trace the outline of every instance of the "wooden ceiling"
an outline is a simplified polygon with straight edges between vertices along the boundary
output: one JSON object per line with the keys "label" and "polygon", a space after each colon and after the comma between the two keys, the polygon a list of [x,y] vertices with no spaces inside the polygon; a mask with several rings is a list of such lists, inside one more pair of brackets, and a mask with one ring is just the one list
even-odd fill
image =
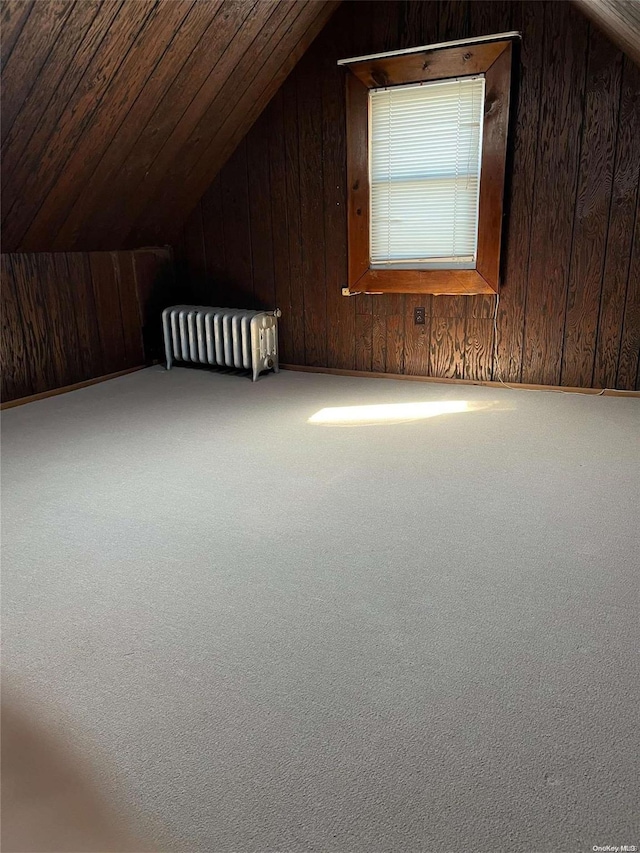
{"label": "wooden ceiling", "polygon": [[575,4],[602,29],[605,34],[638,65],[640,65],[640,0],[574,0]]}
{"label": "wooden ceiling", "polygon": [[211,183],[216,174],[338,5],[334,0],[76,0],[3,0],[1,11],[2,42],[2,251],[98,250],[167,243]]}

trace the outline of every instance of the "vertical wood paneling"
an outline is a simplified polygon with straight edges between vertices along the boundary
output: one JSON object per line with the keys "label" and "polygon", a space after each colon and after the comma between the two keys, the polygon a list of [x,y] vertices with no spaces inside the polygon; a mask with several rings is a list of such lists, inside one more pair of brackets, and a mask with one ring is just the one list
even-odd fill
{"label": "vertical wood paneling", "polygon": [[100,252],[90,254],[90,267],[97,313],[98,326],[103,358],[104,367],[107,373],[115,372],[123,369],[126,363],[126,353],[118,283],[116,269],[114,265],[114,258],[110,253]]}
{"label": "vertical wood paneling", "polygon": [[74,312],[76,324],[79,356],[83,367],[83,379],[96,377],[106,374],[99,334],[96,306],[88,256],[82,253],[64,253],[69,280],[73,285],[73,298]]}
{"label": "vertical wood paneling", "polygon": [[252,190],[249,196],[249,206],[251,237],[251,260],[253,273],[254,307],[271,310],[275,307],[275,290],[273,256],[273,234],[271,212],[271,188],[269,164],[268,125],[264,115],[256,124],[252,133],[247,136],[248,183]]}
{"label": "vertical wood paneling", "polygon": [[466,303],[464,297],[446,296],[436,296],[433,300],[430,343],[429,366],[429,375],[445,378],[463,378],[464,367],[466,316]]}
{"label": "vertical wood paneling", "polygon": [[273,242],[273,263],[275,298],[275,305],[283,312],[279,325],[279,342],[280,358],[285,363],[293,361],[293,336],[291,298],[291,285],[289,261],[289,226],[287,204],[287,173],[284,137],[283,94],[281,90],[276,96],[267,115],[269,120],[268,150],[272,232]]}
{"label": "vertical wood paneling", "polygon": [[349,46],[349,33],[345,27],[339,27],[328,51],[322,51],[323,62],[322,85],[322,116],[325,254],[327,328],[335,329],[336,333],[327,336],[327,366],[352,370],[355,362],[355,310],[354,299],[342,297],[341,290],[347,280],[346,165],[346,142],[344,70],[337,66],[337,60],[344,55]]}
{"label": "vertical wood paneling", "polygon": [[493,357],[493,321],[489,319],[483,319],[467,317],[465,330],[464,379],[483,380],[488,380],[492,379]]}
{"label": "vertical wood paneling", "polygon": [[640,69],[625,58],[623,72],[615,167],[613,178],[613,190],[609,215],[606,251],[593,383],[595,387],[612,387],[616,382],[621,337],[633,234],[629,224],[633,220],[640,178]]}
{"label": "vertical wood paneling", "polygon": [[222,174],[222,194],[224,217],[224,236],[229,288],[236,294],[237,307],[250,307],[253,303],[253,274],[251,260],[251,236],[249,214],[249,201],[247,171],[247,148],[245,140],[236,151]]}
{"label": "vertical wood paneling", "polygon": [[283,86],[286,177],[287,216],[289,232],[289,257],[291,309],[290,322],[294,363],[305,363],[305,333],[304,318],[305,314],[304,297],[304,289],[302,285],[302,258],[300,204],[300,171],[297,87],[295,74]]}
{"label": "vertical wood paneling", "polygon": [[64,254],[45,253],[37,256],[38,270],[38,287],[42,289],[47,308],[50,348],[50,355],[53,362],[58,384],[62,386],[74,383],[84,379],[75,316],[73,286],[70,280],[67,262]]}
{"label": "vertical wood paneling", "polygon": [[[155,329],[155,337],[159,338],[161,309],[175,300],[163,293],[159,299],[160,273],[171,261],[169,252],[164,248],[137,252],[2,254],[2,344],[0,351],[2,366],[2,400],[6,401],[50,390],[143,364],[145,360],[142,342],[142,309],[153,306],[151,321]],[[158,355],[148,352],[147,357]]]}
{"label": "vertical wood paneling", "polygon": [[[371,311],[367,311],[366,308],[371,306],[369,301],[368,306],[364,300],[359,300],[356,304],[355,325],[356,346],[355,369],[358,370],[371,371],[373,362],[373,317]],[[364,309],[365,314],[358,310],[360,308]]]}
{"label": "vertical wood paneling", "polygon": [[397,298],[388,299],[386,294],[380,301],[380,316],[384,323],[384,357],[385,363],[384,372],[399,373],[404,372],[404,343],[406,300],[404,294],[394,294],[393,297],[402,297],[401,302]]}
{"label": "vertical wood paneling", "polygon": [[[37,255],[11,255],[11,263],[15,296],[19,309],[24,340],[24,348],[27,355],[31,386],[27,393],[37,393],[56,387],[60,384],[56,375],[54,363],[51,357],[50,334],[48,319],[49,315],[45,292],[40,285],[40,273]],[[11,364],[11,353],[8,353],[9,360]]]}
{"label": "vertical wood paneling", "polygon": [[[259,130],[253,129],[244,144],[257,153],[261,142],[269,149],[270,212],[265,218],[255,214],[263,202],[254,195],[265,182],[263,165],[250,166],[248,183],[238,172],[237,154],[222,171],[219,184],[227,187],[224,234],[225,272],[236,283],[238,266],[249,260],[242,279],[271,274],[262,268],[272,259],[276,299],[288,313],[282,324],[284,360],[294,363],[457,378],[572,384],[633,387],[638,380],[638,344],[637,241],[633,243],[640,154],[639,71],[595,31],[588,40],[589,23],[567,3],[433,1],[363,3],[345,2],[268,108]],[[337,58],[511,29],[522,30],[524,39],[516,59],[513,134],[510,148],[496,362],[494,358],[494,298],[411,295],[363,295],[347,298],[338,295],[346,273],[344,94],[343,72],[334,65]],[[245,304],[247,291],[233,288],[229,296],[236,305]],[[413,310],[425,306],[426,325],[414,325]],[[202,229],[206,232],[209,217],[203,204]],[[261,241],[271,239],[271,252]]]}
{"label": "vertical wood paneling", "polygon": [[222,186],[220,176],[218,176],[194,212],[201,217],[203,232],[203,245],[205,261],[206,277],[208,285],[207,294],[209,298],[213,295],[212,303],[221,306],[227,302],[225,289],[226,261],[223,218]]}
{"label": "vertical wood paneling", "polygon": [[467,306],[465,297],[443,295],[434,297],[432,301],[432,308],[429,350],[430,375],[446,378],[463,378],[466,328],[466,312]]}
{"label": "vertical wood paneling", "polygon": [[636,204],[636,214],[632,253],[629,272],[618,369],[617,382],[617,387],[629,390],[636,388],[638,384],[640,365],[640,196]]}
{"label": "vertical wood paneling", "polygon": [[583,124],[582,132],[580,169],[573,230],[573,244],[568,289],[561,382],[570,386],[588,386],[592,381],[609,212],[611,202],[615,147],[618,125],[621,55],[604,37],[592,28],[590,36]]}
{"label": "vertical wood paneling", "polygon": [[152,248],[131,253],[134,269],[135,281],[145,360],[164,360],[164,351],[161,316],[163,309],[169,305],[178,303],[182,295],[178,292],[175,263],[173,255],[168,249]]}
{"label": "vertical wood paneling", "polygon": [[510,162],[511,166],[508,182],[510,193],[507,197],[506,245],[503,251],[504,269],[498,312],[497,360],[494,366],[494,378],[514,382],[521,381],[524,330],[530,250],[533,198],[535,189],[539,118],[541,103],[543,30],[544,23],[543,4],[535,6],[527,0],[512,3],[512,28],[523,33],[519,50],[519,74],[516,81],[518,97],[514,106],[515,116]]}
{"label": "vertical wood paneling", "polygon": [[145,250],[131,253],[134,270],[136,290],[138,299],[139,311],[143,327],[150,321],[156,321],[160,318],[153,318],[149,316],[149,309],[156,306],[151,305],[155,300],[163,264],[167,264],[171,260],[166,250]]}
{"label": "vertical wood paneling", "polygon": [[28,395],[32,386],[32,380],[30,358],[27,352],[21,313],[16,291],[11,256],[3,253],[0,257],[2,284],[2,309],[0,316],[2,334],[0,341],[0,359],[2,366],[0,373],[0,394],[2,402]]}
{"label": "vertical wood paneling", "polygon": [[134,266],[134,260],[131,252],[123,251],[111,253],[117,278],[122,323],[126,365],[137,364],[142,364],[144,360],[142,333],[142,321],[137,290],[136,276]]}
{"label": "vertical wood paneling", "polygon": [[400,374],[405,372],[404,365],[404,346],[405,328],[404,324],[405,320],[404,314],[395,314],[386,316],[386,332],[385,353],[386,357],[385,372]]}
{"label": "vertical wood paneling", "polygon": [[300,170],[300,232],[302,251],[301,285],[304,293],[305,315],[305,355],[308,365],[322,365],[326,363],[326,324],[324,206],[322,135],[322,85],[313,54],[307,54],[301,62],[297,73],[298,89],[299,156]]}
{"label": "vertical wood paneling", "polygon": [[444,41],[454,40],[467,37],[469,30],[469,19],[470,3],[457,0],[439,0],[437,16],[439,31],[439,40]]}
{"label": "vertical wood paneling", "polygon": [[386,328],[386,317],[375,310],[372,316],[372,339],[371,370],[374,372],[384,372],[386,363],[386,349],[387,345]]}
{"label": "vertical wood paneling", "polygon": [[209,278],[206,255],[202,209],[202,202],[194,209],[185,229],[185,250],[190,260],[190,275],[188,299],[195,304],[206,303],[207,299],[206,294],[210,291],[212,283]]}
{"label": "vertical wood paneling", "polygon": [[[407,315],[404,326],[405,335],[404,340],[404,352],[403,356],[404,366],[404,372],[410,375],[426,376],[430,375],[430,365],[429,361],[432,318],[430,314],[426,314],[426,321],[424,325],[414,325],[413,311],[415,307],[422,307],[416,303],[422,301],[416,296],[412,296],[410,301],[407,296],[407,302],[411,302],[407,307]],[[427,305],[426,296],[423,304]]]}
{"label": "vertical wood paneling", "polygon": [[496,305],[496,296],[471,296],[466,301],[465,344],[463,378],[477,380],[488,380],[493,378],[494,356],[494,317]]}
{"label": "vertical wood paneling", "polygon": [[552,2],[545,5],[545,32],[543,52],[543,96],[540,115],[539,140],[533,208],[532,240],[530,248],[529,285],[522,380],[529,383],[559,384],[562,353],[563,332],[574,219],[574,209],[580,153],[580,137],[585,79],[587,32],[588,26],[585,18],[569,4]]}

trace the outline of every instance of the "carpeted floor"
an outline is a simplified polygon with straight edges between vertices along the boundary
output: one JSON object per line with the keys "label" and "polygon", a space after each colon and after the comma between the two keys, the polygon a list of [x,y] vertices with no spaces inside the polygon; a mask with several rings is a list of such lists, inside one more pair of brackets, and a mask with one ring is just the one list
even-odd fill
{"label": "carpeted floor", "polygon": [[531,853],[590,852],[595,845],[640,844],[638,716],[639,708],[640,400],[286,373],[252,382],[242,377],[159,367],[5,412],[3,419],[3,628],[6,681],[28,696],[35,710],[53,715],[98,768],[105,790],[128,809],[155,848],[174,853],[254,853],[258,851]]}

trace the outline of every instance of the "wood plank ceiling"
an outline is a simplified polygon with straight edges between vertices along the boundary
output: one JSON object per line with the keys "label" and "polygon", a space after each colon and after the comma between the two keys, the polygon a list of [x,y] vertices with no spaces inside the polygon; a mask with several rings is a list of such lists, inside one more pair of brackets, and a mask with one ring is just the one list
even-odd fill
{"label": "wood plank ceiling", "polygon": [[225,162],[338,5],[337,0],[135,0],[5,0],[2,4],[2,251],[60,251],[113,249],[170,242],[176,228],[195,206]]}
{"label": "wood plank ceiling", "polygon": [[576,5],[610,38],[637,64],[640,65],[640,0],[572,0]]}

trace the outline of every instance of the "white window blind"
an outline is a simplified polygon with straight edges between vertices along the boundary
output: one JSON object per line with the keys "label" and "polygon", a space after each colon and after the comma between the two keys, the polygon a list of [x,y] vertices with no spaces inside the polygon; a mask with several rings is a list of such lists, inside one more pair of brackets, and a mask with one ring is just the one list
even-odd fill
{"label": "white window blind", "polygon": [[479,187],[480,180],[484,91],[484,76],[369,90],[370,148],[371,264],[389,268],[475,268],[477,244]]}

